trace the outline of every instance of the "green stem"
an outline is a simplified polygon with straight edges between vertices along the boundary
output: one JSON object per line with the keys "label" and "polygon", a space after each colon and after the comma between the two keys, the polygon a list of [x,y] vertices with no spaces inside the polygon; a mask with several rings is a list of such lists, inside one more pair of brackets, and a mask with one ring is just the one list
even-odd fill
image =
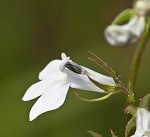
{"label": "green stem", "polygon": [[[149,37],[147,36],[149,36],[147,31],[144,36],[143,36],[139,42],[139,44],[138,44],[133,57],[129,73],[128,82],[128,89],[129,93],[128,98],[128,103],[132,103],[134,100],[134,92],[136,84],[138,73],[141,61],[143,54],[148,42]],[[148,28],[146,29],[148,30]]]}

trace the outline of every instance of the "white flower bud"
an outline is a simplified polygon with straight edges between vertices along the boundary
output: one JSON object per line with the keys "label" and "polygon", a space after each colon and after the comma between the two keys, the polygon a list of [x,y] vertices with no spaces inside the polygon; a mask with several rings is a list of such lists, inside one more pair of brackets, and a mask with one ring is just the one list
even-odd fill
{"label": "white flower bud", "polygon": [[144,16],[150,14],[150,0],[138,0],[136,3],[134,8],[137,14],[137,15]]}
{"label": "white flower bud", "polygon": [[118,46],[122,46],[127,45],[131,43],[135,42],[139,39],[143,32],[145,28],[145,19],[144,17],[140,17],[136,16],[132,18],[128,23],[129,24],[121,25],[111,25],[106,28],[105,33],[105,37],[108,43],[112,44],[110,45]]}
{"label": "white flower bud", "polygon": [[131,39],[132,35],[128,26],[127,26],[111,25],[107,27],[105,31],[105,37],[108,43],[112,44],[110,45],[119,46],[117,45],[121,46],[125,45],[130,42],[130,37]]}
{"label": "white flower bud", "polygon": [[136,16],[135,17],[131,19],[129,23],[127,25],[129,26],[130,30],[131,31],[133,35],[137,36],[139,38],[141,36],[145,29],[145,17],[141,16],[142,17]]}

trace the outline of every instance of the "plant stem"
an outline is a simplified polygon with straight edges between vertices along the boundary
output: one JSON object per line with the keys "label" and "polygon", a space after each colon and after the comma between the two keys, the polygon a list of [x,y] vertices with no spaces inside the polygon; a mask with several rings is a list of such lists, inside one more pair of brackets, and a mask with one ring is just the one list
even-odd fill
{"label": "plant stem", "polygon": [[131,64],[129,73],[128,82],[128,89],[129,93],[128,98],[128,103],[132,103],[134,100],[134,92],[136,84],[138,73],[141,62],[142,57],[146,47],[148,44],[149,35],[147,34],[149,34],[148,31],[147,32],[140,40],[135,51]]}

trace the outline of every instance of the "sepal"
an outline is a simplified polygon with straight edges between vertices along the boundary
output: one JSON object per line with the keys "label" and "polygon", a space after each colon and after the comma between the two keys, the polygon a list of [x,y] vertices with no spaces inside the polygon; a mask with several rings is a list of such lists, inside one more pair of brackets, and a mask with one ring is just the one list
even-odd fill
{"label": "sepal", "polygon": [[125,112],[126,113],[130,113],[133,117],[137,112],[137,107],[133,106],[134,105],[130,105],[126,107]]}
{"label": "sepal", "polygon": [[105,100],[111,96],[112,94],[113,96],[113,93],[109,93],[104,96],[100,97],[101,98],[91,99],[87,99],[80,96],[76,93],[76,95],[80,100],[88,102],[96,102]]}
{"label": "sepal", "polygon": [[93,53],[92,52],[88,52],[93,56],[93,58],[89,57],[89,59],[95,63],[107,72],[112,77],[116,84],[115,86],[103,85],[105,84],[98,83],[92,79],[90,78],[91,81],[96,85],[101,88],[102,88],[107,92],[120,93],[121,91],[125,93],[126,95],[128,92],[127,90],[121,81],[119,79],[120,76],[105,62],[99,57]]}
{"label": "sepal", "polygon": [[118,15],[116,17],[113,21],[112,24],[119,24],[130,19],[134,14],[134,13],[133,9],[127,9],[123,11]]}
{"label": "sepal", "polygon": [[118,137],[114,132],[112,129],[110,130],[111,132],[112,137]]}

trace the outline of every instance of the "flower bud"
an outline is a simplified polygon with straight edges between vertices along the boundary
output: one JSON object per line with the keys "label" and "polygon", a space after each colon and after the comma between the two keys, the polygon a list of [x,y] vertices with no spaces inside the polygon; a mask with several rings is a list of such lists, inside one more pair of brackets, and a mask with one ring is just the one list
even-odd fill
{"label": "flower bud", "polygon": [[137,15],[142,16],[144,16],[150,14],[150,0],[138,0],[135,5],[134,9],[135,9]]}
{"label": "flower bud", "polygon": [[123,25],[111,25],[107,27],[104,34],[105,34],[105,37],[108,43],[112,44],[110,45],[118,46],[122,46],[130,44],[135,42],[139,39],[143,32],[145,28],[145,19],[142,15],[141,17],[136,16],[132,18],[127,24]]}
{"label": "flower bud", "polygon": [[127,44],[130,43],[130,38],[131,40],[132,35],[128,26],[127,26],[111,25],[107,27],[105,31],[105,37],[108,43],[109,43],[114,46],[122,46]]}

